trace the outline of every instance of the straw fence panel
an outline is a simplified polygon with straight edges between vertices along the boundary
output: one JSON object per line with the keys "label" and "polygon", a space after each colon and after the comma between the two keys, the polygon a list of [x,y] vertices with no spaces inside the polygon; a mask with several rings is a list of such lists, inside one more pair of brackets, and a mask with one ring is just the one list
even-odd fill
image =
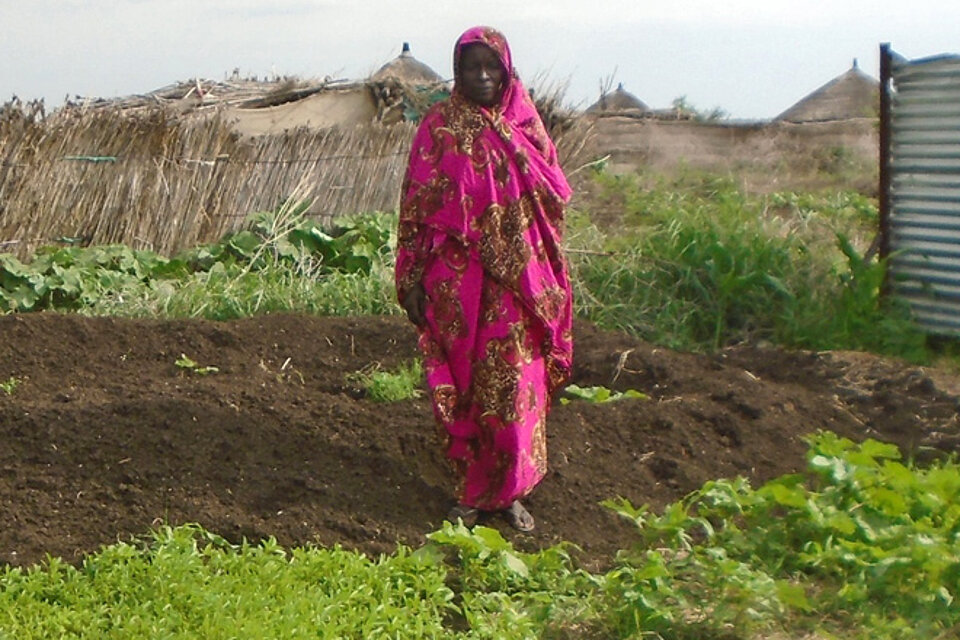
{"label": "straw fence panel", "polygon": [[[375,125],[319,130],[299,130],[254,138],[241,137],[219,113],[186,119],[169,110],[140,111],[133,115],[120,110],[62,111],[47,117],[20,106],[7,105],[0,110],[0,250],[27,257],[39,246],[69,241],[85,244],[122,244],[170,255],[195,245],[215,241],[228,231],[242,227],[249,213],[276,209],[292,195],[311,202],[308,214],[326,224],[339,215],[396,208],[414,126],[408,123],[389,126]],[[572,125],[556,138],[564,166],[577,166],[583,161],[590,127]]]}
{"label": "straw fence panel", "polygon": [[413,125],[377,126],[297,132],[251,139],[240,138],[220,116],[183,120],[170,113],[159,111],[130,117],[118,112],[54,115],[40,124],[23,118],[0,129],[0,243],[0,249],[27,255],[40,245],[68,238],[87,244],[124,244],[170,254],[197,244],[214,241],[228,231],[240,227],[250,212],[275,209],[292,194],[312,202],[308,214],[327,221],[341,214],[396,208]]}

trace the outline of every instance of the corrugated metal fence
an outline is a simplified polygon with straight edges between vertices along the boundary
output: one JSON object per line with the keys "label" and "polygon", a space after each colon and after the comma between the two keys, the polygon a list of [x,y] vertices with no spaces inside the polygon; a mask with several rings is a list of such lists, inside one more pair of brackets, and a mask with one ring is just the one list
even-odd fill
{"label": "corrugated metal fence", "polygon": [[884,243],[881,254],[889,256],[889,292],[907,301],[920,325],[931,333],[960,336],[960,55],[946,55],[909,61],[891,51],[888,45],[881,45],[881,230]]}

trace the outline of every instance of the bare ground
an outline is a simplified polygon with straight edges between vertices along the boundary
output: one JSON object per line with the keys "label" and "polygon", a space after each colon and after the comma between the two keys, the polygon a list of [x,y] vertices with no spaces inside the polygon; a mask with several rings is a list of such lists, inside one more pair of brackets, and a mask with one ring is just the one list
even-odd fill
{"label": "bare ground", "polygon": [[[42,561],[47,553],[73,562],[104,545],[144,534],[159,523],[195,522],[234,541],[274,536],[284,545],[336,544],[373,553],[389,552],[399,543],[415,546],[439,526],[450,504],[450,480],[438,447],[429,402],[424,398],[389,404],[373,403],[347,381],[347,374],[377,363],[389,369],[416,355],[413,331],[402,319],[386,317],[328,318],[281,314],[232,322],[130,320],[46,314],[0,316],[0,381],[19,380],[12,393],[0,393],[0,564],[25,565]],[[960,447],[960,380],[955,376],[865,354],[793,352],[773,349],[734,348],[713,356],[677,353],[581,323],[576,327],[576,383],[644,391],[651,398],[602,404],[556,403],[549,424],[551,471],[528,503],[539,523],[534,535],[515,534],[498,517],[488,520],[522,548],[533,549],[565,540],[578,544],[588,565],[603,565],[635,538],[630,528],[598,503],[615,495],[660,507],[712,479],[742,475],[757,483],[805,467],[805,435],[823,428],[857,440],[870,437],[898,444],[909,455],[927,457]],[[201,376],[174,365],[181,353],[220,372]]]}

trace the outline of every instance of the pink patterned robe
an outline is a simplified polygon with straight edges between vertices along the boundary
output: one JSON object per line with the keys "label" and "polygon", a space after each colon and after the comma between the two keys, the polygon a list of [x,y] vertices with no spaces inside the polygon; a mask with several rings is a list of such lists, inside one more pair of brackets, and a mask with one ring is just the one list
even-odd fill
{"label": "pink patterned robe", "polygon": [[400,212],[396,281],[400,301],[419,281],[427,291],[426,324],[417,330],[436,418],[447,438],[447,454],[461,478],[455,494],[461,503],[485,510],[500,510],[530,493],[546,473],[546,421],[552,393],[569,378],[572,361],[572,306],[568,269],[560,245],[564,208],[571,192],[557,159],[557,154],[531,100],[513,70],[508,45],[499,31],[479,26],[462,35],[455,48],[455,76],[463,46],[479,41],[491,47],[499,56],[506,72],[506,84],[500,104],[488,110],[467,101],[455,87],[451,98],[429,109],[413,141]]}

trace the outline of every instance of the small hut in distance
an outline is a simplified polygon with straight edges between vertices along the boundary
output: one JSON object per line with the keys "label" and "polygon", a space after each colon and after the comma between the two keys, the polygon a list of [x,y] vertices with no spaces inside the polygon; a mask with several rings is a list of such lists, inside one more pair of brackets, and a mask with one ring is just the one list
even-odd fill
{"label": "small hut in distance", "polygon": [[796,123],[823,122],[868,117],[877,117],[879,110],[879,81],[859,69],[858,62],[854,59],[851,69],[825,84],[777,116],[774,121]]}
{"label": "small hut in distance", "polygon": [[429,66],[413,57],[408,42],[403,42],[401,52],[397,57],[385,64],[368,78],[368,82],[377,95],[379,100],[387,107],[380,119],[384,124],[392,124],[402,121],[417,121],[433,102],[448,95],[449,91],[445,80]]}
{"label": "small hut in distance", "polygon": [[602,94],[598,101],[586,109],[585,113],[596,116],[641,116],[650,112],[649,107],[637,97],[624,89],[623,84],[619,83],[615,91]]}
{"label": "small hut in distance", "polygon": [[443,78],[427,65],[413,57],[408,42],[403,42],[401,53],[396,58],[385,64],[377,71],[371,75],[370,80],[377,81],[395,80],[414,85],[432,85],[444,82]]}

